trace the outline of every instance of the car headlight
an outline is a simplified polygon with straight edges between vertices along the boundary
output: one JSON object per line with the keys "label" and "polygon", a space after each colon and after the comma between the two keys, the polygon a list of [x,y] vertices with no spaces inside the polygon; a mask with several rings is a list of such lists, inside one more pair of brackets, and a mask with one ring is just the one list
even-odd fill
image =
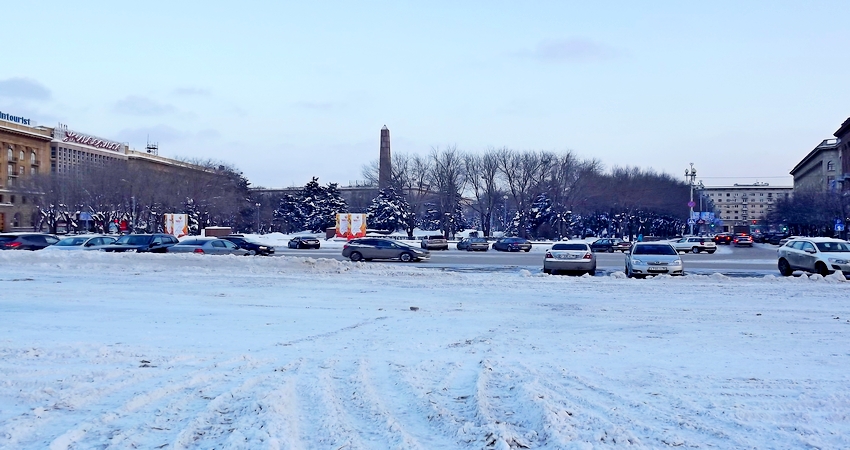
{"label": "car headlight", "polygon": [[845,259],[832,258],[828,258],[829,262],[837,264],[848,264],[849,261]]}
{"label": "car headlight", "polygon": [[643,261],[639,259],[633,259],[630,261],[634,264],[643,264]]}
{"label": "car headlight", "polygon": [[671,264],[676,265],[682,264],[682,260],[680,259],[676,259],[671,262]]}

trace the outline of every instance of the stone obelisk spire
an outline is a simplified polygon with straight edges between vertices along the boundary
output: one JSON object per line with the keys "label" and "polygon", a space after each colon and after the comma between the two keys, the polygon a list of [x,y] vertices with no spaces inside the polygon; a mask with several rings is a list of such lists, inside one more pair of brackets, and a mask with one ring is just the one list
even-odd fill
{"label": "stone obelisk spire", "polygon": [[390,144],[390,132],[385,124],[381,130],[380,145],[379,174],[378,184],[380,189],[383,189],[391,185],[392,177],[391,155]]}

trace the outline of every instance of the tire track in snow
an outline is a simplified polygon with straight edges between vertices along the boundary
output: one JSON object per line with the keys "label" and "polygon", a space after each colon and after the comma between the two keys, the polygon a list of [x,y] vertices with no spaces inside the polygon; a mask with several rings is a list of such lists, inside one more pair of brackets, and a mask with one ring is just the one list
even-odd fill
{"label": "tire track in snow", "polygon": [[[108,398],[101,402],[100,409],[105,410],[96,419],[83,422],[59,435],[50,444],[51,449],[64,449],[76,446],[109,445],[125,442],[130,445],[144,440],[146,436],[156,430],[167,431],[174,428],[174,422],[180,422],[181,405],[196,403],[203,398],[203,390],[215,390],[220,381],[227,378],[227,372],[210,373],[209,368],[220,367],[224,363],[214,363],[187,373],[183,370],[172,371],[165,367],[156,373],[156,366],[150,369],[153,376],[147,377],[145,385],[136,388],[133,392],[138,392],[127,399],[118,399]],[[153,418],[154,423],[145,422],[138,424],[135,417]],[[123,403],[116,408],[108,403]],[[127,385],[121,389],[128,392]],[[124,423],[129,422],[133,424],[129,426]],[[164,405],[157,408],[153,405]]]}
{"label": "tire track in snow", "polygon": [[[334,387],[335,395],[342,401],[344,410],[348,411],[354,429],[358,431],[360,441],[368,443],[366,448],[427,449],[432,447],[428,443],[422,444],[385,404],[372,382],[369,370],[369,363],[362,359],[352,363],[348,368],[339,367],[334,379],[343,380]],[[347,373],[340,373],[343,369]],[[376,441],[381,443],[376,445]]]}

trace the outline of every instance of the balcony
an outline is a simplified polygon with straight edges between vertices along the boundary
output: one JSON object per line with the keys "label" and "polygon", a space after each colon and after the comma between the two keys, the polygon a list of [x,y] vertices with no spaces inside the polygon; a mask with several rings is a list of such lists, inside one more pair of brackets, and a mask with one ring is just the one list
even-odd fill
{"label": "balcony", "polygon": [[40,160],[31,160],[30,165],[33,166],[40,166]]}

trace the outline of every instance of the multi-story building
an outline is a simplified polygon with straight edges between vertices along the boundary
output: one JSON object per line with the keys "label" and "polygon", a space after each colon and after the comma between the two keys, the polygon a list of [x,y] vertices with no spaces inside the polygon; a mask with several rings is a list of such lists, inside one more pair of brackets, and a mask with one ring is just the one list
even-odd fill
{"label": "multi-story building", "polygon": [[48,160],[52,130],[45,127],[33,126],[30,119],[0,112],[0,232],[32,229],[35,219],[33,198],[15,188],[27,178],[48,170],[42,165]]}
{"label": "multi-story building", "polygon": [[63,123],[52,129],[53,140],[50,144],[50,173],[66,174],[78,167],[89,166],[103,167],[110,162],[127,160],[128,149],[126,144],[113,141],[70,130]]}
{"label": "multi-story building", "polygon": [[841,151],[841,140],[833,138],[824,140],[808,153],[790,172],[794,179],[794,191],[816,191],[823,192],[837,189],[841,179],[842,168]]}
{"label": "multi-story building", "polygon": [[771,186],[767,183],[756,183],[752,184],[735,184],[731,186],[707,186],[700,190],[700,194],[713,203],[717,219],[721,221],[719,230],[715,228],[714,232],[730,232],[735,225],[747,225],[759,227],[763,222],[769,212],[773,211],[778,200],[790,198],[794,187]]}
{"label": "multi-story building", "polygon": [[842,191],[848,196],[850,192],[850,117],[842,123],[838,130],[833,134],[839,140],[838,151],[838,158],[840,162],[840,171],[836,176],[837,182],[841,184]]}

